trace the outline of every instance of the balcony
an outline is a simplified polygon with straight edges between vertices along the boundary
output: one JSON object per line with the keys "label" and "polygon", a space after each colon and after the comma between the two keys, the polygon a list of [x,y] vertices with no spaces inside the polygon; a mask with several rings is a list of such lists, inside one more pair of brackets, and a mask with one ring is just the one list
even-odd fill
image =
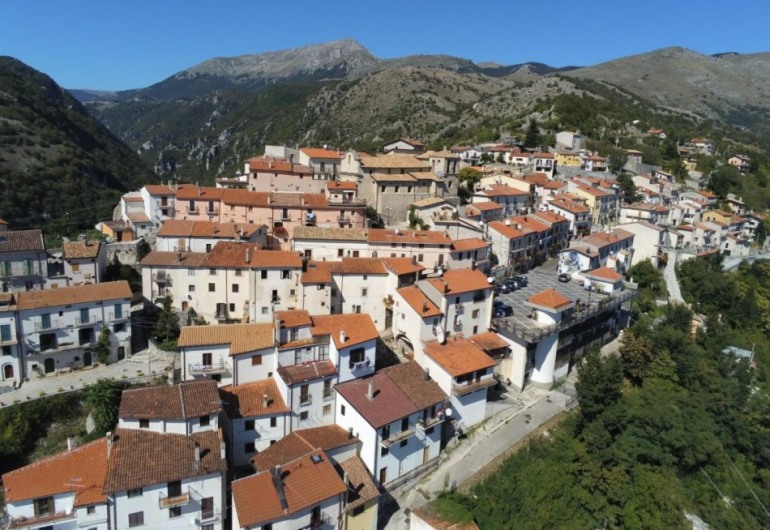
{"label": "balcony", "polygon": [[109,312],[108,315],[108,319],[109,321],[113,321],[128,320],[129,318],[128,314],[123,312],[115,314],[117,313],[113,312]]}
{"label": "balcony", "polygon": [[371,367],[371,361],[368,359],[364,359],[364,360],[350,364],[350,368],[352,372],[357,372],[367,370]]}
{"label": "balcony", "polygon": [[432,418],[428,418],[427,420],[420,419],[416,425],[417,433],[424,436],[426,430],[434,426],[443,421],[443,414],[439,415],[438,414]]}
{"label": "balcony", "polygon": [[469,381],[460,383],[453,381],[452,386],[452,395],[459,396],[465,395],[481,389],[490,387],[495,385],[498,381],[492,376],[478,380]]}
{"label": "balcony", "polygon": [[312,403],[312,395],[308,394],[309,395],[300,395],[299,404],[302,407],[310,406]]}
{"label": "balcony", "polygon": [[186,208],[187,213],[192,214],[198,214],[200,210],[199,209],[197,206],[198,205],[188,205]]}
{"label": "balcony", "polygon": [[326,202],[330,205],[347,205],[362,206],[366,206],[367,203],[365,199],[361,199],[348,197],[341,198],[343,199],[330,197]]}
{"label": "balcony", "polygon": [[38,528],[44,525],[63,521],[76,518],[76,510],[72,510],[70,513],[60,512],[30,517],[11,518],[6,528],[9,530],[21,529]]}
{"label": "balcony", "polygon": [[348,216],[338,216],[337,219],[338,223],[342,224],[343,225],[350,225],[352,222],[350,217]]}
{"label": "balcony", "polygon": [[308,525],[303,526],[298,529],[300,530],[317,530],[330,529],[336,528],[336,523],[326,514],[322,513],[320,517],[311,520]]}
{"label": "balcony", "polygon": [[170,286],[172,285],[172,281],[171,276],[164,272],[152,273],[152,281],[160,284],[164,284]]}
{"label": "balcony", "polygon": [[217,511],[209,511],[205,512],[201,511],[194,518],[194,524],[199,527],[216,523],[220,522],[222,517],[221,512]]}
{"label": "balcony", "polygon": [[291,215],[288,213],[286,213],[281,215],[281,220],[285,222],[290,222],[292,219]]}
{"label": "balcony", "polygon": [[219,212],[219,210],[217,206],[211,206],[206,209],[205,213],[210,216],[217,215]]}
{"label": "balcony", "polygon": [[415,434],[416,428],[414,424],[411,424],[408,429],[399,432],[390,436],[386,439],[381,439],[381,445],[385,447],[389,447],[406,439],[410,437]]}
{"label": "balcony", "polygon": [[192,375],[219,374],[224,373],[230,373],[231,367],[229,363],[221,359],[219,362],[210,364],[188,364],[188,372]]}
{"label": "balcony", "polygon": [[51,320],[47,323],[41,322],[35,322],[35,331],[37,332],[61,329],[67,326],[65,326],[64,322],[57,320]]}
{"label": "balcony", "polygon": [[461,304],[458,303],[454,305],[455,310],[455,314],[460,315],[464,314],[464,306]]}
{"label": "balcony", "polygon": [[98,320],[96,316],[90,316],[86,319],[76,318],[76,321],[75,325],[79,327],[80,326],[85,326],[97,324]]}
{"label": "balcony", "polygon": [[178,494],[180,495],[169,496],[163,492],[159,492],[159,507],[162,509],[172,508],[173,507],[187,505],[190,501],[190,492],[185,492]]}

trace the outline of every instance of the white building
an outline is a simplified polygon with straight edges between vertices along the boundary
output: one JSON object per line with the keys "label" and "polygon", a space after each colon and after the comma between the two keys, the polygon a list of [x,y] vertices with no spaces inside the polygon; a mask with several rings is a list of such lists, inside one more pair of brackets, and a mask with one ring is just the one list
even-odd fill
{"label": "white building", "polygon": [[396,486],[430,466],[431,462],[439,456],[446,397],[439,387],[416,363],[409,362],[382,369],[370,377],[358,379],[337,385],[336,423],[345,429],[351,429],[362,443],[359,455],[379,486]]}
{"label": "white building", "polygon": [[156,245],[154,250],[169,252],[210,252],[219,241],[239,241],[253,243],[266,244],[267,226],[244,223],[222,223],[204,220],[183,220],[171,219],[164,222],[156,235]]}
{"label": "white building", "polygon": [[62,259],[64,263],[64,273],[67,279],[67,284],[72,286],[90,283],[98,283],[103,281],[106,268],[106,246],[97,240],[88,240],[83,236],[77,241],[64,241],[62,248]]}
{"label": "white building", "polygon": [[3,230],[0,236],[0,291],[4,292],[13,291],[26,291],[43,288],[48,274],[47,267],[47,254],[41,230]]}

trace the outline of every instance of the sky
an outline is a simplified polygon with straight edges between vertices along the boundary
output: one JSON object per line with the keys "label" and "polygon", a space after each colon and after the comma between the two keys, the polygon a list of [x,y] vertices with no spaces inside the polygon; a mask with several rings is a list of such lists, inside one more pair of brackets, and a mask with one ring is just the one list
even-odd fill
{"label": "sky", "polygon": [[145,87],[211,58],[248,55],[353,37],[380,59],[417,54],[449,54],[479,62],[490,61],[506,65],[534,61],[556,66],[589,65],[669,46],[683,46],[705,54],[732,51],[743,53],[770,51],[770,0],[602,0],[530,2],[511,0],[465,1],[443,0],[371,2],[367,0],[299,0],[275,2],[264,0],[127,0],[1,0],[0,5],[0,55],[10,55],[47,74],[65,88],[117,90]]}

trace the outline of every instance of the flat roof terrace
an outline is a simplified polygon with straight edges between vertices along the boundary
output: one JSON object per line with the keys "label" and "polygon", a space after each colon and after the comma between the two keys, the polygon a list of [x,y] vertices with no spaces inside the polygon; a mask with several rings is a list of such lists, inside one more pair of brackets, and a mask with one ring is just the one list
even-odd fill
{"label": "flat roof terrace", "polygon": [[[602,312],[609,312],[637,296],[639,292],[633,284],[624,282],[622,291],[612,296],[595,291],[588,291],[584,289],[582,281],[574,280],[564,283],[558,281],[558,271],[547,266],[529,271],[527,275],[529,281],[528,286],[511,293],[497,295],[497,299],[509,304],[513,309],[513,316],[493,319],[492,326],[497,332],[523,339],[530,343],[538,342],[541,338],[556,331],[563,331],[582,323]],[[535,309],[525,304],[527,299],[537,293],[548,289],[554,289],[576,304],[573,309],[565,311],[562,320],[559,324],[545,324],[537,322],[530,317]]]}

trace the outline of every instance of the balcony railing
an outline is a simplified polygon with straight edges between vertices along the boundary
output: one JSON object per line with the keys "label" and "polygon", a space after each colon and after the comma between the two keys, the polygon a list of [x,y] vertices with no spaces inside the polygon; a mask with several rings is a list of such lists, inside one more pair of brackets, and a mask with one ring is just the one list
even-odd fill
{"label": "balcony railing", "polygon": [[152,281],[161,284],[172,285],[171,276],[164,272],[160,273],[152,273]]}
{"label": "balcony railing", "polygon": [[453,380],[452,387],[452,394],[456,396],[460,396],[474,392],[477,390],[494,386],[498,381],[492,376],[479,380],[475,380],[459,383]]}
{"label": "balcony railing", "polygon": [[352,363],[350,366],[351,371],[356,372],[360,371],[367,370],[369,369],[371,365],[371,361],[368,359],[361,360],[363,361]]}
{"label": "balcony railing", "polygon": [[49,523],[53,523],[76,518],[77,511],[73,509],[70,513],[64,512],[57,512],[43,515],[28,517],[10,518],[9,522],[7,527],[2,527],[10,530],[17,529],[37,528]]}
{"label": "balcony railing", "polygon": [[281,215],[281,220],[285,222],[291,221],[292,218],[290,214],[286,213],[288,214],[285,214]]}
{"label": "balcony railing", "polygon": [[351,218],[348,216],[339,216],[338,215],[337,220],[340,224],[351,224]]}
{"label": "balcony railing", "polygon": [[109,312],[108,315],[108,320],[110,321],[127,320],[129,317],[127,312],[122,312],[118,314],[114,312]]}
{"label": "balcony railing", "polygon": [[95,324],[99,321],[95,315],[92,315],[85,319],[77,318],[76,319],[76,326],[86,326]]}
{"label": "balcony railing", "polygon": [[199,209],[197,205],[192,205],[194,206],[187,205],[186,209],[187,213],[194,214],[195,214],[199,213]]}
{"label": "balcony railing", "polygon": [[159,507],[162,509],[185,505],[190,502],[190,492],[182,492],[181,494],[173,496],[169,496],[163,492],[159,492]]}
{"label": "balcony railing", "polygon": [[312,405],[312,395],[308,394],[309,395],[301,396],[303,395],[300,396],[299,405],[303,407]]}
{"label": "balcony railing", "polygon": [[464,307],[463,305],[458,303],[459,304],[455,304],[455,313],[458,315],[464,314]]}
{"label": "balcony railing", "polygon": [[61,329],[65,327],[65,325],[62,321],[56,320],[51,320],[47,323],[39,322],[35,322],[35,331],[44,331]]}
{"label": "balcony railing", "polygon": [[214,207],[208,207],[205,212],[208,215],[217,215],[219,211],[219,210],[217,206],[212,206]]}
{"label": "balcony railing", "polygon": [[330,197],[326,202],[330,205],[349,205],[364,206],[368,203],[365,199],[353,198],[342,198],[342,199]]}
{"label": "balcony railing", "polygon": [[194,524],[199,527],[219,522],[221,519],[221,511],[211,511],[205,512],[201,511],[195,516],[194,520]]}
{"label": "balcony railing", "polygon": [[394,444],[404,440],[415,434],[416,426],[413,424],[407,429],[391,435],[387,438],[382,440],[381,443],[384,447],[389,447]]}
{"label": "balcony railing", "polygon": [[207,374],[226,373],[230,372],[231,368],[230,364],[223,360],[218,361],[220,362],[209,364],[188,364],[188,372],[193,375],[200,374]]}
{"label": "balcony railing", "polygon": [[307,525],[299,528],[299,530],[321,530],[326,528],[331,529],[336,527],[336,525],[328,515],[322,513],[320,517],[316,519],[309,521],[311,522]]}

